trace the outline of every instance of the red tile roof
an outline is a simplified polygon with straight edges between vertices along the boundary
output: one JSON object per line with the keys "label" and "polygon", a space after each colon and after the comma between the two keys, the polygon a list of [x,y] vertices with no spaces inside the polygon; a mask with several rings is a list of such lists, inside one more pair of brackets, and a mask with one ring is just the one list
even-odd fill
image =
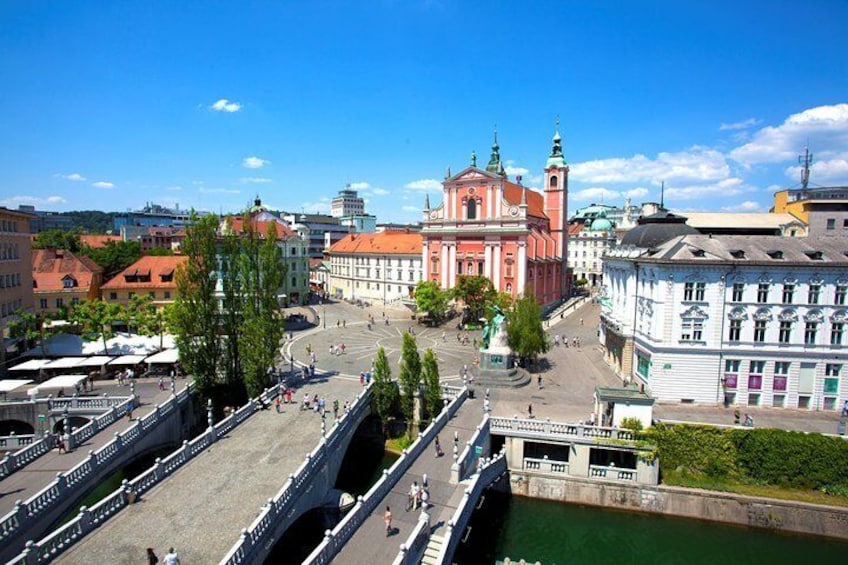
{"label": "red tile roof", "polygon": [[117,243],[123,240],[120,235],[80,235],[80,241],[81,245],[88,246],[94,248],[100,248],[105,247],[108,242],[112,241]]}
{"label": "red tile roof", "polygon": [[[102,286],[102,290],[109,290],[143,288],[176,288],[176,282],[174,277],[177,267],[189,259],[185,256],[144,256],[125,269]],[[131,280],[135,277],[147,280]],[[163,276],[167,279],[171,280],[163,280]]]}
{"label": "red tile roof", "polygon": [[60,291],[65,289],[63,281],[67,276],[73,277],[76,282],[73,288],[82,289],[89,289],[95,276],[102,273],[103,269],[87,257],[75,255],[69,251],[50,249],[38,249],[32,251],[32,261],[34,292]]}
{"label": "red tile roof", "polygon": [[418,233],[411,233],[407,231],[385,231],[380,233],[354,234],[349,234],[339,241],[332,245],[329,251],[330,254],[348,254],[352,253],[369,254],[389,254],[418,255],[422,254],[422,235]]}
{"label": "red tile roof", "polygon": [[522,198],[522,191],[526,192],[528,209],[528,215],[543,218],[548,218],[544,211],[544,200],[543,195],[538,192],[528,188],[505,180],[503,184],[504,197],[509,204],[516,205],[520,205]]}
{"label": "red tile roof", "polygon": [[569,236],[577,234],[584,228],[584,224],[577,222],[568,225],[568,234]]}
{"label": "red tile roof", "polygon": [[[275,224],[278,239],[286,239],[297,235],[294,231],[279,221],[258,221],[252,220],[253,227],[259,234],[261,238],[264,238],[267,232],[269,223]],[[244,218],[241,216],[228,216],[226,219],[230,224],[231,229],[238,235],[242,235],[245,231]]]}

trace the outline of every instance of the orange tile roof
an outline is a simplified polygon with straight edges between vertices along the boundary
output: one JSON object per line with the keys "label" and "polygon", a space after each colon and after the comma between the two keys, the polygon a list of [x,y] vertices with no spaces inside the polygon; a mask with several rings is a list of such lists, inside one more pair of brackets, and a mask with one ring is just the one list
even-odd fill
{"label": "orange tile roof", "polygon": [[[170,281],[163,281],[162,276],[173,275],[178,266],[188,261],[188,256],[144,256],[125,269],[102,286],[102,290],[110,290],[144,288],[176,288],[176,283],[173,276]],[[135,275],[149,275],[149,280],[139,281],[127,281],[127,275],[131,277]]]}
{"label": "orange tile roof", "polygon": [[522,191],[526,191],[527,197],[528,215],[543,218],[548,218],[544,211],[544,200],[543,195],[538,192],[528,188],[508,181],[504,181],[503,186],[504,197],[509,204],[516,205],[520,205],[522,198]]}
{"label": "orange tile roof", "polygon": [[420,255],[422,251],[422,235],[418,233],[405,231],[386,231],[379,233],[355,234],[349,234],[331,246],[329,254],[348,254],[352,253],[369,254],[389,254]]}
{"label": "orange tile roof", "polygon": [[584,228],[584,224],[577,222],[568,225],[568,234],[569,236],[577,234]]}
{"label": "orange tile roof", "polygon": [[[276,221],[258,221],[252,220],[253,227],[259,234],[261,238],[265,238],[270,222],[275,224],[278,239],[286,239],[297,234],[283,223]],[[229,216],[225,219],[230,222],[230,227],[236,234],[240,235],[244,233],[244,218],[241,216]]]}
{"label": "orange tile roof", "polygon": [[88,246],[94,248],[101,248],[106,246],[109,241],[117,242],[123,241],[120,235],[80,235],[80,241],[81,245]]}
{"label": "orange tile roof", "polygon": [[35,292],[49,292],[64,290],[63,280],[68,276],[74,277],[76,283],[74,289],[89,289],[95,276],[102,273],[103,269],[87,257],[75,255],[69,251],[50,249],[37,249],[32,252],[33,283]]}

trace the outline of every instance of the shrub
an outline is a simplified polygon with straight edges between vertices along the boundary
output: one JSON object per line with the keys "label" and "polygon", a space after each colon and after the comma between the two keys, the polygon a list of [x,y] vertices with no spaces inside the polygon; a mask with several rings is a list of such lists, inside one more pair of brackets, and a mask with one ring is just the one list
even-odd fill
{"label": "shrub", "polygon": [[621,420],[620,425],[621,428],[629,429],[635,431],[640,431],[644,428],[640,419],[635,417],[626,417]]}

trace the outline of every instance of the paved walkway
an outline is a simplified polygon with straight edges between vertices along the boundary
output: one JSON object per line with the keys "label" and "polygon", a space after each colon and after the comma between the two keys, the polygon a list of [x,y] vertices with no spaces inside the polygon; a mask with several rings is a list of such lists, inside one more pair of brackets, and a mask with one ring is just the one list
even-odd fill
{"label": "paved walkway", "polygon": [[[60,557],[57,561],[71,564],[84,563],[135,564],[144,562],[145,548],[152,546],[161,558],[170,546],[176,547],[184,564],[217,564],[235,543],[241,531],[257,517],[261,505],[274,496],[317,444],[320,437],[320,419],[315,413],[302,411],[290,404],[282,415],[272,409],[258,412],[145,495],[140,501],[124,509]],[[340,379],[316,379],[303,386],[295,397],[299,403],[304,393],[324,395],[330,407],[334,399],[352,401],[360,391],[359,384]]]}
{"label": "paved walkway", "polygon": [[[56,449],[43,455],[28,465],[0,481],[0,517],[13,510],[16,500],[25,501],[52,482],[56,477],[56,473],[67,471],[88,457],[88,452],[97,450],[114,439],[115,435],[136,424],[123,417],[92,437],[69,453],[61,454]],[[157,379],[139,379],[136,384],[136,393],[139,397],[141,404],[134,412],[133,417],[142,417],[154,410],[156,405],[168,399],[171,395],[170,390],[159,391]],[[130,396],[130,386],[119,386],[110,382],[96,381],[94,394],[99,396],[105,393],[116,396]],[[178,391],[187,385],[185,379],[177,379]]]}
{"label": "paved walkway", "polygon": [[[482,400],[478,399],[467,399],[439,435],[445,455],[437,459],[432,441],[395,486],[360,527],[332,562],[339,564],[391,564],[398,553],[400,544],[404,543],[416,525],[420,516],[420,510],[405,511],[409,490],[414,480],[421,486],[423,475],[427,473],[430,499],[431,532],[440,535],[462,499],[465,485],[454,485],[449,482],[451,472],[454,432],[458,432],[460,453],[483,419]],[[393,516],[393,534],[387,537],[383,518],[386,506],[391,508]]]}

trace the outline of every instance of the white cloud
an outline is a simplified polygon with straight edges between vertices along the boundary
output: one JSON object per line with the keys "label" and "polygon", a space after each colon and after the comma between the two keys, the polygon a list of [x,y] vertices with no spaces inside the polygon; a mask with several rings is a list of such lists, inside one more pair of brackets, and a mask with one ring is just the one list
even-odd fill
{"label": "white cloud", "polygon": [[809,140],[811,148],[821,147],[828,148],[820,152],[822,157],[829,158],[840,152],[848,150],[848,103],[820,106],[791,115],[780,126],[769,126],[761,129],[754,134],[751,141],[731,151],[729,157],[746,165],[761,163],[776,163],[790,160],[795,161]]}
{"label": "white cloud", "polygon": [[760,208],[760,204],[754,201],[747,200],[735,205],[727,206],[721,209],[728,212],[757,212]]}
{"label": "white cloud", "polygon": [[371,193],[377,196],[382,196],[390,194],[390,191],[382,188],[375,188],[371,190]]}
{"label": "white cloud", "polygon": [[593,187],[573,192],[568,195],[574,200],[579,201],[593,201],[598,202],[606,200],[608,201],[618,199],[622,195],[617,191],[612,190],[602,187]]}
{"label": "white cloud", "polygon": [[[814,162],[810,171],[810,182],[813,184],[841,184],[848,183],[848,153],[833,159]],[[784,172],[788,178],[800,183],[802,166],[798,165],[786,167]]]}
{"label": "white cloud", "polygon": [[306,213],[329,213],[330,209],[330,205],[325,198],[323,198],[317,202],[305,202],[301,204],[299,208]]}
{"label": "white cloud", "polygon": [[735,130],[742,130],[750,128],[759,124],[762,121],[755,118],[750,118],[738,122],[726,123],[722,123],[719,128],[720,131]]}
{"label": "white cloud", "polygon": [[110,189],[115,187],[114,183],[106,181],[98,181],[93,183],[92,182],[92,186],[99,188],[106,189]]}
{"label": "white cloud", "polygon": [[256,156],[250,156],[243,159],[242,164],[243,167],[251,169],[258,169],[270,164],[270,160],[263,159]]}
{"label": "white cloud", "polygon": [[406,184],[404,188],[412,190],[430,191],[433,192],[442,190],[442,186],[441,182],[435,179],[421,179]]}
{"label": "white cloud", "polygon": [[622,191],[621,194],[626,197],[633,198],[643,198],[649,194],[649,189],[642,187],[638,187],[633,189]]}
{"label": "white cloud", "polygon": [[221,112],[232,113],[241,110],[242,106],[241,104],[236,102],[232,102],[225,98],[221,98],[210,106],[210,109]]}
{"label": "white cloud", "polygon": [[732,196],[755,190],[751,187],[745,185],[741,178],[733,177],[715,183],[707,184],[700,184],[677,187],[666,187],[664,193],[667,202],[672,199],[687,200],[709,197],[719,196],[723,197]]}
{"label": "white cloud", "polygon": [[674,153],[666,152],[659,153],[655,159],[639,154],[629,158],[611,158],[577,163],[571,167],[570,178],[577,181],[595,183],[651,182],[658,185],[661,180],[672,180],[684,183],[725,179],[730,175],[730,169],[724,155],[717,150],[696,146],[688,150]]}
{"label": "white cloud", "polygon": [[417,206],[407,205],[405,205],[401,207],[402,210],[406,212],[422,212],[422,208]]}
{"label": "white cloud", "polygon": [[508,176],[522,176],[522,177],[526,175],[530,172],[528,168],[522,167],[518,167],[510,165],[506,165],[504,170]]}
{"label": "white cloud", "polygon": [[272,179],[263,177],[243,177],[239,179],[241,183],[246,184],[264,184],[272,182]]}
{"label": "white cloud", "polygon": [[65,174],[61,174],[53,175],[67,180],[78,182],[87,180],[82,174],[76,173]]}
{"label": "white cloud", "polygon": [[206,188],[202,187],[197,190],[201,193],[212,194],[240,194],[241,190],[236,189],[214,188]]}
{"label": "white cloud", "polygon": [[362,181],[359,182],[349,183],[349,188],[353,190],[364,190],[370,188],[371,186],[368,182]]}
{"label": "white cloud", "polygon": [[59,196],[49,196],[45,198],[33,196],[15,196],[0,200],[0,205],[11,208],[16,207],[19,205],[31,205],[37,208],[44,206],[53,206],[66,203],[68,201],[64,198]]}

